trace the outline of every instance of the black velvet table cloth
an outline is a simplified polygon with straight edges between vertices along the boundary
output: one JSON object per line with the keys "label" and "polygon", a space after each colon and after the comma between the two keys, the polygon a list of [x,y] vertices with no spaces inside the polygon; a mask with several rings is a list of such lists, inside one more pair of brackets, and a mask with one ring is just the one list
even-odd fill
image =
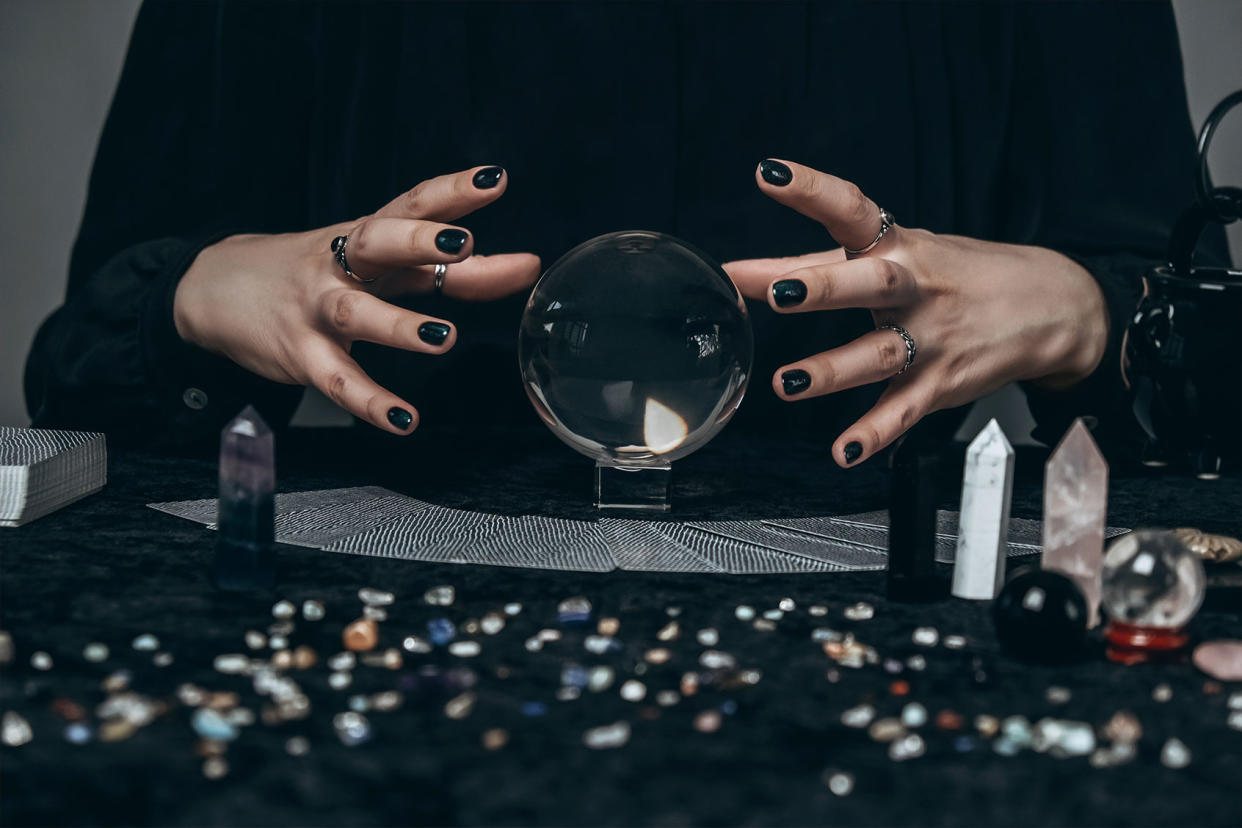
{"label": "black velvet table cloth", "polygon": [[[1227,700],[1242,684],[1215,686],[1190,664],[1123,667],[1104,660],[1098,633],[1086,658],[1065,666],[1028,666],[998,650],[986,602],[899,604],[884,600],[884,573],[758,576],[617,572],[599,574],[433,565],[280,546],[280,587],[270,595],[220,594],[207,581],[216,535],[200,526],[146,509],[147,502],[215,496],[215,458],[173,458],[114,450],[105,491],[23,528],[0,530],[0,627],[11,633],[18,653],[0,677],[0,709],[18,711],[32,722],[32,742],[0,749],[0,815],[4,824],[314,825],[318,824],[1229,825],[1242,821],[1242,733],[1226,727]],[[472,433],[427,427],[405,442],[360,432],[293,432],[277,442],[279,491],[380,484],[438,504],[504,513],[590,518],[591,465],[539,428]],[[885,507],[889,482],[881,459],[844,472],[831,463],[827,441],[730,432],[675,467],[673,518],[748,518],[838,514]],[[249,725],[227,751],[228,776],[205,779],[188,710],[173,695],[180,682],[241,693],[243,706],[261,707],[247,679],[214,672],[214,655],[245,651],[243,631],[267,629],[276,598],[323,600],[328,618],[315,624],[298,620],[291,642],[315,647],[320,664],[296,676],[314,706],[309,718],[275,727]],[[324,660],[341,649],[341,626],[361,613],[356,591],[364,585],[392,590],[398,597],[381,629],[381,647],[395,646],[439,615],[459,622],[518,600],[524,608],[498,636],[483,636],[478,658],[407,654],[401,672],[359,666],[349,690],[330,690]],[[1137,714],[1144,728],[1136,761],[1109,769],[1029,751],[1005,758],[979,737],[968,753],[954,748],[976,714],[1048,716],[1099,725],[1123,708]],[[1171,473],[1113,474],[1108,523],[1126,527],[1186,525],[1238,535],[1242,514],[1239,479],[1201,481]],[[410,693],[400,711],[369,714],[374,738],[353,748],[339,742],[330,723],[351,694],[386,690],[423,664],[469,667],[478,674],[475,710],[460,721],[443,715],[449,694]],[[50,706],[66,697],[92,710],[104,697],[100,680],[118,667],[132,670],[134,690],[171,701],[168,712],[124,742],[71,745]],[[886,746],[841,723],[841,711],[867,701],[888,717],[911,701],[963,716],[961,732],[922,726],[927,754],[899,763],[889,759]],[[620,683],[654,646],[668,646],[673,658],[639,676],[649,689],[643,702],[625,702],[614,687],[570,702],[554,699],[563,663],[613,664]],[[754,686],[707,686],[667,708],[652,697],[699,666],[695,630],[717,627],[721,649],[763,676]],[[837,683],[825,679],[834,664],[809,634],[820,625],[853,632],[885,658],[925,654],[927,669],[892,675],[879,665],[840,670]],[[1195,640],[1239,636],[1238,592],[1215,591],[1190,628]],[[1021,451],[1013,515],[1038,518],[1044,456]],[[620,618],[621,652],[594,656],[581,643],[602,615]],[[632,738],[617,750],[590,750],[583,745],[584,730],[622,720],[632,723]],[[735,618],[739,603],[767,611],[785,597],[798,605],[768,633]],[[557,624],[556,603],[576,594],[588,597],[595,609],[586,627]],[[910,636],[921,625],[968,638],[962,650],[916,646]],[[1169,737],[1181,738],[1193,755],[1188,767],[1174,771],[1159,763],[1160,748]],[[175,661],[160,668],[129,642],[151,632]],[[730,702],[719,731],[704,733],[691,726],[697,713]],[[831,769],[853,773],[856,787],[845,797],[833,795],[822,778]],[[422,593],[440,583],[456,586],[455,606],[428,607]],[[564,629],[564,639],[529,653],[522,642],[544,627]],[[841,610],[861,600],[876,606],[873,620],[845,621]],[[88,664],[81,650],[91,640],[111,646],[108,663]],[[656,640],[671,611],[680,611],[681,637],[668,643]],[[504,748],[486,750],[480,735],[498,727],[510,734]],[[283,745],[294,734],[309,738],[310,754],[290,757]],[[41,673],[29,665],[36,649],[52,654],[54,669]],[[960,477],[946,480],[942,505],[956,509]],[[1052,684],[1070,690],[1068,702],[1048,701]],[[1153,688],[1166,682],[1172,699],[1154,701]],[[546,715],[528,716],[530,700],[546,703]],[[823,619],[807,616],[813,603],[830,608]],[[892,695],[893,680],[908,682],[909,695]]]}

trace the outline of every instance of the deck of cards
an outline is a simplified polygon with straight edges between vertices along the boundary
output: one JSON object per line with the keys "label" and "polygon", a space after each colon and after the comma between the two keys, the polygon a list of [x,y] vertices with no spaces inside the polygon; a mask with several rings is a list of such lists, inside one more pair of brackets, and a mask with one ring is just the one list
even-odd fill
{"label": "deck of cards", "polygon": [[102,489],[107,481],[107,457],[105,435],[97,433],[38,429],[0,426],[0,527],[16,527],[32,521]]}
{"label": "deck of cards", "polygon": [[[275,497],[275,539],[279,542],[356,555],[381,556],[428,562],[603,572],[615,569],[670,572],[757,573],[818,573],[885,569],[887,559],[887,512],[840,516],[740,521],[689,521],[613,519],[582,521],[532,515],[508,516],[439,506],[381,488],[367,487],[279,494]],[[148,504],[154,509],[214,527],[217,503],[214,499]],[[1039,522],[1014,519],[1010,525],[1008,555],[1028,555],[1039,551]],[[951,563],[956,549],[957,514],[944,512],[937,527],[936,558]]]}

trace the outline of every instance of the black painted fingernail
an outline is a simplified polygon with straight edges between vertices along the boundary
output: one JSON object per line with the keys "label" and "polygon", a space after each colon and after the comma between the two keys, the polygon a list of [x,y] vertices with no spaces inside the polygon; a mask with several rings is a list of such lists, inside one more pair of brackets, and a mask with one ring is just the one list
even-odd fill
{"label": "black painted fingernail", "polygon": [[852,464],[862,455],[862,447],[860,443],[856,441],[852,441],[844,447],[844,454],[847,464]]}
{"label": "black painted fingernail", "polygon": [[450,330],[449,325],[438,322],[426,322],[421,324],[418,330],[419,338],[428,343],[437,346],[442,344],[448,337]]}
{"label": "black painted fingernail", "polygon": [[781,307],[788,307],[800,304],[806,299],[807,291],[805,283],[800,280],[788,279],[779,281],[773,284],[772,291],[775,303]]}
{"label": "black painted fingernail", "polygon": [[457,229],[444,229],[436,236],[435,243],[436,247],[443,252],[449,254],[457,254],[463,247],[468,237],[467,232]]}
{"label": "black painted fingernail", "polygon": [[766,182],[775,186],[786,186],[792,179],[792,172],[790,168],[782,162],[771,159],[766,159],[760,163],[760,171],[761,175]]}
{"label": "black painted fingernail", "polygon": [[811,385],[811,377],[807,371],[799,369],[795,369],[782,373],[781,379],[784,392],[788,395],[794,395],[805,391]]}
{"label": "black painted fingernail", "polygon": [[499,166],[491,166],[480,170],[474,174],[472,181],[475,187],[479,189],[490,189],[495,187],[499,182],[504,172],[503,168]]}
{"label": "black painted fingernail", "polygon": [[412,414],[408,411],[399,407],[393,407],[388,411],[387,416],[390,423],[398,429],[405,430],[409,428],[413,420]]}

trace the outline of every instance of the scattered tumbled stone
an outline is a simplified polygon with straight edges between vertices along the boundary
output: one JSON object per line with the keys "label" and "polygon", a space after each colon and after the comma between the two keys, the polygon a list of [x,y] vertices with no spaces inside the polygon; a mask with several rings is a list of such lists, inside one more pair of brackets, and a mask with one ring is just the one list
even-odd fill
{"label": "scattered tumbled stone", "polygon": [[473,692],[467,691],[455,697],[447,702],[444,709],[446,717],[456,720],[462,719],[468,717],[473,710],[477,698]]}
{"label": "scattered tumbled stone", "polygon": [[708,669],[732,669],[736,667],[736,659],[729,653],[722,651],[709,649],[702,652],[699,658],[699,663],[704,667]]}
{"label": "scattered tumbled stone", "polygon": [[1227,719],[1227,725],[1231,728],[1237,730],[1242,731],[1242,711],[1231,711]]}
{"label": "scattered tumbled stone", "polygon": [[419,654],[423,654],[431,652],[432,646],[428,641],[418,636],[411,635],[404,638],[402,646],[407,652]]}
{"label": "scattered tumbled stone", "polygon": [[366,695],[357,694],[350,697],[347,701],[347,705],[349,709],[355,712],[364,713],[371,709],[371,704],[370,700]]}
{"label": "scattered tumbled stone", "polygon": [[230,722],[228,718],[217,711],[206,707],[201,707],[196,710],[191,720],[192,727],[202,738],[220,742],[233,741],[239,734],[236,726]]}
{"label": "scattered tumbled stone", "polygon": [[617,617],[601,617],[598,622],[596,630],[598,634],[606,636],[615,636],[620,628],[620,622]]}
{"label": "scattered tumbled stone", "polygon": [[735,615],[740,621],[748,622],[754,619],[756,614],[754,608],[747,605],[738,605],[735,610]]}
{"label": "scattered tumbled stone", "polygon": [[927,721],[928,717],[928,713],[926,709],[923,705],[916,702],[912,702],[904,705],[901,715],[901,721],[906,727],[915,728],[922,727]]}
{"label": "scattered tumbled stone", "polygon": [[359,652],[372,650],[378,644],[378,626],[374,620],[363,618],[351,623],[345,627],[342,636],[343,645],[349,650]]}
{"label": "scattered tumbled stone", "polygon": [[402,706],[403,702],[403,697],[401,693],[397,691],[390,690],[388,691],[383,691],[372,696],[369,701],[371,709],[382,712],[389,712]]}
{"label": "scattered tumbled stone", "polygon": [[809,615],[816,617],[822,617],[828,614],[828,607],[823,605],[811,605],[808,609]]}
{"label": "scattered tumbled stone", "polygon": [[511,602],[506,604],[503,609],[505,615],[512,617],[521,613],[523,606],[520,602]]}
{"label": "scattered tumbled stone", "polygon": [[596,654],[603,654],[620,649],[620,644],[613,638],[609,636],[599,635],[587,635],[584,640],[584,648],[590,652]]}
{"label": "scattered tumbled stone", "polygon": [[446,618],[435,618],[427,622],[428,636],[432,643],[437,646],[443,646],[453,640],[456,635],[456,628],[452,621]]}
{"label": "scattered tumbled stone", "polygon": [[477,656],[481,651],[481,646],[478,641],[468,640],[462,640],[451,643],[448,648],[451,655],[464,658]]}
{"label": "scattered tumbled stone", "polygon": [[274,650],[285,650],[289,645],[288,637],[281,635],[271,635],[268,640],[268,646]]}
{"label": "scattered tumbled stone", "polygon": [[302,615],[305,620],[314,622],[322,620],[326,613],[324,605],[320,601],[308,599],[303,602],[302,607]]}
{"label": "scattered tumbled stone", "polygon": [[939,633],[937,629],[933,627],[920,627],[915,629],[912,635],[912,640],[916,645],[932,647],[936,645],[939,640]]}
{"label": "scattered tumbled stone", "polygon": [[955,711],[948,709],[943,709],[937,713],[934,723],[937,728],[942,730],[953,731],[959,730],[963,727],[964,721],[962,716]]}
{"label": "scattered tumbled stone", "polygon": [[679,606],[667,606],[665,609],[666,614],[671,618],[675,618],[680,616],[682,612],[682,608]]}
{"label": "scattered tumbled stone", "polygon": [[1045,699],[1052,704],[1063,704],[1067,702],[1071,699],[1072,695],[1071,691],[1067,688],[1060,686],[1054,685],[1048,687],[1045,691]]}
{"label": "scattered tumbled stone", "polygon": [[574,686],[563,686],[558,688],[555,694],[556,699],[563,702],[576,700],[580,698],[582,693],[581,688]]}
{"label": "scattered tumbled stone", "polygon": [[1102,728],[1102,734],[1108,739],[1118,742],[1137,742],[1141,739],[1143,730],[1140,720],[1132,713],[1124,710],[1116,712]]}
{"label": "scattered tumbled stone", "polygon": [[525,649],[530,652],[537,652],[543,649],[544,643],[540,637],[536,636],[532,636],[525,641],[524,644]]}
{"label": "scattered tumbled stone", "polygon": [[53,660],[50,654],[44,651],[36,651],[31,655],[30,664],[35,670],[47,671],[53,668]]}
{"label": "scattered tumbled stone", "polygon": [[874,741],[886,743],[905,735],[906,729],[898,718],[887,717],[873,721],[868,730],[868,735]]}
{"label": "scattered tumbled stone", "polygon": [[584,744],[590,749],[609,749],[621,747],[627,743],[631,735],[631,728],[629,723],[625,721],[619,721],[612,724],[590,729],[585,732],[583,738]]}
{"label": "scattered tumbled stone", "polygon": [[942,644],[945,648],[952,649],[961,649],[965,647],[967,642],[965,637],[960,635],[948,635],[944,637]]}
{"label": "scattered tumbled stone", "polygon": [[89,726],[81,722],[74,722],[67,725],[64,732],[64,736],[65,740],[73,744],[79,745],[88,743],[93,736],[93,732]]}
{"label": "scattered tumbled stone", "polygon": [[791,598],[786,597],[781,599],[778,603],[778,608],[783,612],[793,612],[796,608],[796,602]]}
{"label": "scattered tumbled stone", "polygon": [[245,633],[244,638],[244,642],[249,649],[256,650],[264,648],[267,643],[267,636],[261,632],[254,630],[250,630]]}
{"label": "scattered tumbled stone", "polygon": [[285,750],[290,756],[299,757],[307,755],[310,750],[310,743],[305,737],[297,736],[289,738],[285,743]]}
{"label": "scattered tumbled stone", "polygon": [[450,585],[440,585],[428,589],[424,594],[424,600],[426,604],[434,606],[449,606],[455,603],[456,595],[455,588]]}
{"label": "scattered tumbled stone", "polygon": [[99,724],[98,735],[100,741],[110,743],[128,740],[137,730],[136,726],[127,720],[123,719],[113,719]]}
{"label": "scattered tumbled stone", "polygon": [[1052,752],[1054,756],[1087,756],[1096,748],[1096,741],[1093,729],[1087,723],[1068,721],[1063,723],[1062,733]]}
{"label": "scattered tumbled stone", "polygon": [[364,587],[359,589],[357,597],[364,605],[376,607],[383,607],[393,605],[395,598],[394,593],[370,587]]}
{"label": "scattered tumbled stone", "polygon": [[592,609],[592,603],[584,596],[575,596],[561,601],[557,608],[557,618],[560,623],[581,623],[589,620]]}
{"label": "scattered tumbled stone", "polygon": [[159,652],[153,657],[152,662],[154,666],[163,668],[169,666],[173,663],[174,659],[173,655],[168,652]]}
{"label": "scattered tumbled stone", "polygon": [[332,656],[328,661],[328,667],[333,671],[346,671],[354,669],[357,660],[356,655],[352,652],[345,651]]}
{"label": "scattered tumbled stone", "polygon": [[855,780],[852,774],[845,772],[825,772],[825,783],[831,792],[838,797],[844,797],[849,795],[854,789]]}
{"label": "scattered tumbled stone", "polygon": [[494,635],[500,632],[504,628],[506,623],[503,615],[493,612],[491,612],[484,615],[480,621],[480,629],[483,634],[488,635]]}
{"label": "scattered tumbled stone", "polygon": [[18,747],[29,743],[33,738],[33,731],[28,721],[15,711],[6,711],[0,721],[0,741],[10,747]]}
{"label": "scattered tumbled stone", "polygon": [[0,664],[8,664],[14,659],[14,646],[11,634],[6,631],[0,630]]}
{"label": "scattered tumbled stone", "polygon": [[925,751],[925,742],[918,733],[912,733],[895,740],[890,745],[888,754],[890,759],[894,761],[903,761],[922,756]]}
{"label": "scattered tumbled stone", "polygon": [[716,710],[705,710],[696,715],[693,722],[694,729],[703,733],[712,733],[718,731],[722,723],[722,717],[720,712]]}
{"label": "scattered tumbled stone", "polygon": [[784,615],[783,611],[779,609],[772,609],[764,612],[763,614],[763,618],[770,621],[778,621],[782,619]]}
{"label": "scattered tumbled stone", "polygon": [[874,617],[874,607],[866,602],[858,602],[846,608],[843,612],[845,618],[852,621],[868,620]]}
{"label": "scattered tumbled stone", "polygon": [[862,704],[844,711],[841,716],[841,721],[844,726],[855,728],[863,728],[868,726],[872,721],[876,712],[874,706],[867,704]]}
{"label": "scattered tumbled stone", "polygon": [[1000,731],[1004,737],[1012,741],[1020,747],[1026,747],[1030,745],[1032,740],[1032,735],[1030,722],[1025,716],[1013,715],[1006,718],[1000,722]]}
{"label": "scattered tumbled stone", "polygon": [[485,749],[491,751],[499,750],[506,746],[509,740],[509,732],[502,728],[494,728],[484,731],[481,738],[482,744]]}
{"label": "scattered tumbled stone", "polygon": [[621,698],[630,702],[637,702],[642,700],[646,697],[647,690],[646,686],[641,682],[631,679],[622,684],[620,691]]}
{"label": "scattered tumbled stone", "polygon": [[109,674],[101,683],[101,689],[108,693],[118,692],[128,687],[132,677],[131,673],[128,670],[122,669]]}
{"label": "scattered tumbled stone", "polygon": [[587,684],[587,689],[593,692],[601,692],[609,688],[613,683],[615,679],[615,672],[612,667],[606,665],[594,666],[588,671]]}
{"label": "scattered tumbled stone", "polygon": [[696,638],[699,644],[705,647],[715,647],[719,642],[719,634],[716,628],[705,628],[697,631]]}
{"label": "scattered tumbled stone", "polygon": [[205,777],[210,780],[217,780],[222,778],[228,774],[229,770],[229,766],[226,759],[221,756],[210,756],[204,762],[202,768],[202,772]]}
{"label": "scattered tumbled stone", "polygon": [[373,621],[380,622],[386,621],[388,618],[387,609],[380,607],[365,605],[363,609],[362,617]]}
{"label": "scattered tumbled stone", "polygon": [[1153,700],[1163,703],[1172,699],[1173,693],[1171,686],[1166,683],[1157,684],[1153,691],[1152,696]]}
{"label": "scattered tumbled stone", "polygon": [[333,719],[333,727],[340,741],[345,745],[351,747],[368,741],[372,735],[372,729],[368,719],[363,714],[353,711],[338,713]]}
{"label": "scattered tumbled stone", "polygon": [[676,621],[671,621],[660,629],[656,634],[657,639],[665,642],[675,640],[680,636],[680,624]]}
{"label": "scattered tumbled stone", "polygon": [[218,672],[226,674],[242,674],[247,672],[251,667],[250,657],[242,654],[223,654],[215,657],[213,661],[213,668]]}
{"label": "scattered tumbled stone", "polygon": [[100,663],[108,659],[110,652],[107,645],[99,642],[93,642],[86,645],[83,651],[83,656],[86,661],[92,663]]}
{"label": "scattered tumbled stone", "polygon": [[317,655],[314,650],[307,645],[300,645],[292,652],[293,660],[293,666],[299,670],[305,670],[315,665],[317,661]]}
{"label": "scattered tumbled stone", "polygon": [[294,616],[296,609],[292,602],[285,600],[281,600],[272,607],[271,614],[278,619],[288,619]]}
{"label": "scattered tumbled stone", "polygon": [[904,665],[900,660],[892,658],[888,658],[883,661],[882,667],[888,674],[900,674],[904,669]]}
{"label": "scattered tumbled stone", "polygon": [[923,655],[916,654],[909,657],[906,662],[906,666],[913,671],[920,672],[926,669],[927,664],[926,659]]}
{"label": "scattered tumbled stone", "polygon": [[657,705],[663,707],[671,707],[677,704],[681,698],[680,694],[676,691],[667,689],[657,692],[655,699]]}
{"label": "scattered tumbled stone", "polygon": [[758,631],[763,632],[770,632],[776,630],[777,627],[776,622],[768,618],[758,618],[753,623],[753,628]]}
{"label": "scattered tumbled stone", "polygon": [[279,620],[269,625],[266,633],[270,636],[289,636],[295,631],[295,623],[291,620]]}
{"label": "scattered tumbled stone", "polygon": [[1000,726],[1000,722],[996,717],[985,714],[980,714],[975,717],[974,722],[974,726],[979,733],[986,738],[990,738],[998,732]]}
{"label": "scattered tumbled stone", "polygon": [[654,648],[647,650],[644,654],[644,660],[650,664],[663,664],[668,662],[671,658],[671,651],[666,648]]}
{"label": "scattered tumbled stone", "polygon": [[1161,750],[1160,757],[1161,763],[1165,766],[1172,769],[1181,769],[1187,767],[1191,761],[1191,753],[1189,749],[1183,742],[1176,738],[1170,738],[1164,744]]}
{"label": "scattered tumbled stone", "polygon": [[329,686],[335,690],[343,690],[349,687],[352,682],[352,673],[345,671],[337,671],[329,674]]}

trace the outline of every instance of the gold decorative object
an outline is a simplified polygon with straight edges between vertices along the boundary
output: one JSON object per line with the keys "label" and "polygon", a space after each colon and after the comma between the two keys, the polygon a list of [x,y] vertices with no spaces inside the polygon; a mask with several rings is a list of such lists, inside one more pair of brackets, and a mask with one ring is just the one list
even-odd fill
{"label": "gold decorative object", "polygon": [[1172,530],[1188,547],[1193,553],[1205,561],[1219,563],[1242,559],[1242,540],[1223,535],[1205,533],[1195,528],[1184,527]]}

